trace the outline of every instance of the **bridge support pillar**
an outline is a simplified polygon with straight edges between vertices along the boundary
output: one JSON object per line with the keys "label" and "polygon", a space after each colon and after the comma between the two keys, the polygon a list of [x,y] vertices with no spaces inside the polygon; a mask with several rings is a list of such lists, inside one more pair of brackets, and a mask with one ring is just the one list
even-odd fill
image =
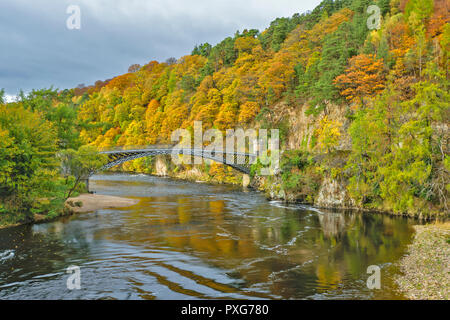
{"label": "bridge support pillar", "polygon": [[243,177],[243,186],[244,188],[248,188],[250,184],[251,180],[250,181],[250,176],[248,174],[244,174]]}

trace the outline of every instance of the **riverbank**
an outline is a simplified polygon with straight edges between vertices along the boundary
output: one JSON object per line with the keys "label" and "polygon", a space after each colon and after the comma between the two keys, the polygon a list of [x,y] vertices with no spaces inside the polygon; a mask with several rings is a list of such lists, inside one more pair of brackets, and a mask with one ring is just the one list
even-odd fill
{"label": "riverbank", "polygon": [[412,244],[409,246],[408,253],[400,262],[400,268],[403,274],[396,281],[399,286],[400,291],[404,293],[407,298],[414,300],[450,300],[450,222],[445,223],[439,223],[422,226],[415,226],[416,234]]}
{"label": "riverbank", "polygon": [[[348,210],[366,213],[378,213],[390,216],[399,216],[426,221],[445,220],[450,219],[450,215],[445,211],[434,208],[428,208],[428,211],[409,212],[397,213],[389,209],[381,207],[372,207],[368,208],[357,205],[356,201],[352,199],[347,189],[347,185],[346,181],[336,180],[328,178],[321,181],[316,190],[310,188],[304,192],[301,190],[292,190],[288,191],[284,188],[281,175],[271,177],[257,176],[252,177],[246,182],[247,187],[265,194],[267,201],[280,201],[290,204],[299,204],[312,206],[318,209],[344,210]],[[174,170],[169,165],[169,161],[164,161],[161,156],[156,159],[155,169],[149,172],[141,171],[109,171],[112,173],[144,174],[159,177],[163,177],[196,183],[205,183],[213,185],[218,185],[223,184],[237,186],[243,185],[243,181],[244,177],[239,174],[222,174],[217,176],[213,176],[209,173],[204,171],[198,166],[183,170]]]}
{"label": "riverbank", "polygon": [[67,199],[65,203],[64,207],[58,215],[51,215],[35,214],[30,217],[28,217],[22,221],[16,222],[16,221],[0,225],[0,229],[2,229],[24,225],[49,222],[65,216],[76,214],[92,212],[103,209],[118,208],[130,207],[138,203],[139,200],[134,199],[103,195],[93,194],[83,194],[79,196]]}
{"label": "riverbank", "polygon": [[118,208],[129,207],[135,205],[140,201],[133,199],[113,196],[93,194],[83,194],[79,196],[74,198],[69,198],[66,202],[66,207],[74,213],[84,213],[91,212],[103,209]]}

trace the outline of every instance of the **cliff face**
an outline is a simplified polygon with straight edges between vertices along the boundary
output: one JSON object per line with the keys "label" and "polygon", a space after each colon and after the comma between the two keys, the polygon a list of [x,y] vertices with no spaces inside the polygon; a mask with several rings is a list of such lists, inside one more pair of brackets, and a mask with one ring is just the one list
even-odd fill
{"label": "cliff face", "polygon": [[[340,136],[334,149],[344,153],[351,151],[351,139],[347,132],[351,122],[347,116],[349,110],[348,106],[334,104],[329,106],[318,115],[307,115],[308,104],[304,104],[291,107],[282,103],[275,107],[275,113],[279,119],[288,119],[289,132],[282,147],[282,151],[303,149],[313,153],[318,153],[315,138],[317,132],[320,128],[322,120],[326,118],[329,122],[338,124]],[[253,186],[258,189],[266,191],[267,198],[292,202],[305,202],[322,207],[333,208],[357,208],[356,202],[350,196],[347,190],[347,182],[345,178],[331,177],[327,172],[323,172],[321,182],[315,195],[308,199],[304,194],[295,190],[284,190],[281,177],[265,178],[259,177],[253,181]],[[341,166],[345,163],[346,159],[342,158],[338,160]]]}
{"label": "cliff face", "polygon": [[[314,148],[312,144],[312,140],[315,133],[319,128],[320,120],[326,117],[332,122],[341,124],[340,132],[341,134],[336,150],[351,151],[351,138],[347,133],[350,122],[346,115],[348,111],[348,106],[336,105],[329,106],[326,111],[321,113],[318,117],[305,115],[307,105],[303,105],[299,108],[292,108],[289,112],[289,116],[291,129],[287,143],[287,148],[292,149],[299,149],[305,146],[310,150]],[[347,189],[347,182],[343,179],[335,179],[325,176],[320,187],[318,194],[314,201],[314,204],[321,207],[334,208],[356,208],[356,203],[349,195]]]}
{"label": "cliff face", "polygon": [[[310,150],[314,148],[313,141],[313,137],[316,130],[317,130],[321,120],[325,117],[330,121],[332,121],[341,125],[340,131],[341,135],[338,146],[335,146],[337,150],[351,150],[351,140],[349,135],[347,134],[350,121],[346,116],[348,110],[348,106],[334,104],[330,104],[325,111],[321,112],[318,116],[307,115],[308,104],[303,104],[303,105],[291,107],[286,107],[283,114],[289,121],[289,133],[285,148],[288,149],[301,149],[303,146]],[[280,112],[282,109],[280,106]]]}

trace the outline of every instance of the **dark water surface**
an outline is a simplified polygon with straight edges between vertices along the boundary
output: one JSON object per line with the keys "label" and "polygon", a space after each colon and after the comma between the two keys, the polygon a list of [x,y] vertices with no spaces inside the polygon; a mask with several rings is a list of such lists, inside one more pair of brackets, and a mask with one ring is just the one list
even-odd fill
{"label": "dark water surface", "polygon": [[[44,224],[0,230],[0,299],[208,299],[212,298],[265,299],[398,299],[392,279],[396,271],[395,263],[405,254],[406,246],[411,242],[413,221],[376,214],[347,213],[318,210],[304,206],[269,202],[261,194],[254,192],[243,192],[241,188],[191,183],[142,175],[116,174],[94,176],[90,188],[100,194],[138,198],[140,203],[130,208],[101,210],[95,213],[83,214]],[[381,266],[381,290],[368,290],[366,283],[368,278],[367,269],[371,265]],[[81,290],[67,289],[67,268],[74,265],[81,268]]]}

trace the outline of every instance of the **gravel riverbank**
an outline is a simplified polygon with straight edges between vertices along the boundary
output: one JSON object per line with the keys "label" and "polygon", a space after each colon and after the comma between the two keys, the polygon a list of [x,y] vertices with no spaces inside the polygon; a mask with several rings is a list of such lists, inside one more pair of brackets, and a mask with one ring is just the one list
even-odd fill
{"label": "gravel riverbank", "polygon": [[446,223],[439,223],[422,226],[415,226],[416,234],[412,244],[409,246],[408,255],[403,258],[400,263],[400,268],[403,273],[396,281],[400,289],[407,298],[415,300],[450,300],[450,222]]}

